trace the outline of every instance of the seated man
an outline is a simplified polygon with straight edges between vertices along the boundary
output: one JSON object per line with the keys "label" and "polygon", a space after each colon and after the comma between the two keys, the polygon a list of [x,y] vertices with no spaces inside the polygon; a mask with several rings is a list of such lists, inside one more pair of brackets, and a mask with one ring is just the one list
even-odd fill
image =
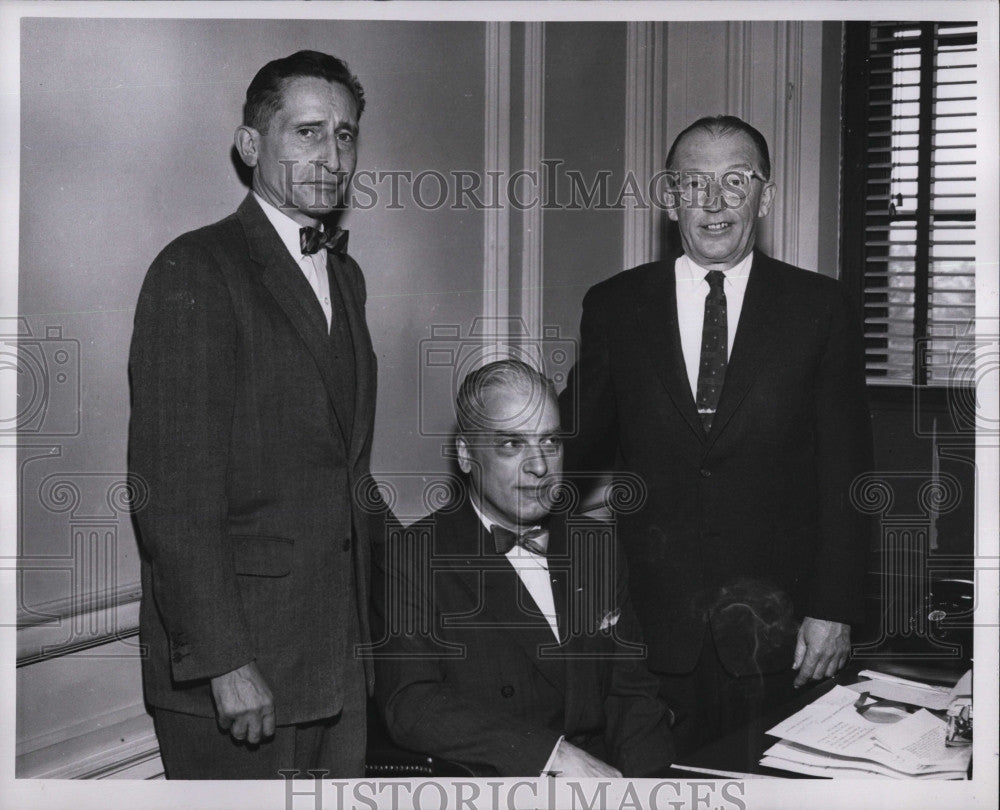
{"label": "seated man", "polygon": [[613,526],[552,510],[561,481],[562,461],[557,402],[552,383],[525,363],[504,359],[472,372],[463,382],[456,403],[459,432],[455,451],[469,487],[449,504],[392,537],[376,557],[373,589],[376,629],[376,695],[390,734],[398,745],[464,764],[477,775],[609,777],[651,775],[669,765],[673,753],[669,711],[657,698],[658,682],[646,669],[636,621],[624,588],[625,574],[613,540]]}

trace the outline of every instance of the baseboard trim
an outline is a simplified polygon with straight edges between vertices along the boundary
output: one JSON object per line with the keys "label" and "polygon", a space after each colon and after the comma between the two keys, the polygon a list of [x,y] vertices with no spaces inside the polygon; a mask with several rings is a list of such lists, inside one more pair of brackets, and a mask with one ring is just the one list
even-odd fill
{"label": "baseboard trim", "polygon": [[[57,616],[47,621],[27,623],[18,627],[17,638],[17,668],[101,646],[110,643],[136,637],[138,633],[140,603],[138,593],[128,601],[114,602],[93,610]],[[136,643],[135,655],[141,655],[140,646]]]}
{"label": "baseboard trim", "polygon": [[[18,778],[59,779],[151,779],[162,778],[163,770],[152,720],[142,704],[86,721],[75,729],[65,729],[19,744],[14,774]],[[53,742],[47,741],[68,731],[69,736]]]}

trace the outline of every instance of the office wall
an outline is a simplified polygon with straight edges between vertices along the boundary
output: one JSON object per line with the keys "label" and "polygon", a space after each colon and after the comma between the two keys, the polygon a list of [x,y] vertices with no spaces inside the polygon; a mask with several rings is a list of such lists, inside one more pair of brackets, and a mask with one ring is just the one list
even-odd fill
{"label": "office wall", "polygon": [[[455,204],[417,206],[405,181],[396,207],[380,172],[471,172],[536,168],[538,158],[561,161],[559,184],[565,202],[567,169],[579,172],[589,186],[605,170],[612,193],[635,167],[661,166],[671,136],[703,112],[761,113],[763,131],[782,140],[783,189],[799,196],[768,234],[777,256],[793,245],[802,264],[814,269],[819,211],[803,192],[819,163],[819,67],[801,58],[820,42],[821,25],[777,23],[446,23],[293,21],[26,19],[22,26],[19,314],[22,345],[36,361],[21,378],[21,400],[42,403],[26,411],[19,455],[18,773],[25,776],[153,776],[159,771],[156,745],[142,704],[136,641],[138,560],[123,487],[128,413],[127,356],[134,305],[145,270],[158,251],[177,234],[230,214],[246,193],[231,159],[231,141],[246,83],[263,62],[301,48],[325,50],[345,57],[364,83],[369,106],[362,119],[359,167],[379,194],[375,205],[347,213],[352,251],[368,277],[368,321],[380,366],[373,468],[398,491],[398,510],[407,521],[426,511],[421,485],[450,466],[441,448],[451,422],[452,368],[428,365],[428,350],[453,348],[456,368],[478,338],[470,335],[478,316],[523,318],[532,337],[553,326],[560,340],[576,335],[584,290],[634,260],[654,259],[663,249],[663,218],[657,211],[480,209]],[[705,70],[702,53],[726,53],[725,71]],[[436,198],[436,180],[428,174],[424,200]]]}
{"label": "office wall", "polygon": [[[346,59],[365,85],[368,107],[361,120],[359,169],[375,172],[481,170],[483,162],[484,24],[445,24],[336,22],[32,19],[22,26],[20,315],[53,370],[60,349],[79,362],[62,388],[33,390],[34,377],[21,384],[23,398],[48,396],[46,418],[22,438],[19,461],[21,575],[18,692],[19,770],[44,774],[66,753],[65,740],[111,723],[130,723],[143,712],[133,625],[138,565],[134,535],[123,495],[128,411],[127,355],[136,298],[146,269],[159,250],[174,236],[232,213],[246,193],[232,162],[231,147],[246,84],[264,62],[306,47],[332,52]],[[374,208],[347,214],[351,251],[365,271],[369,293],[367,314],[380,367],[374,466],[377,471],[433,472],[446,468],[438,438],[421,439],[416,415],[419,343],[433,322],[468,325],[481,310],[483,230],[479,211],[424,210],[412,203],[402,183],[398,210],[388,203],[388,186],[367,181],[381,196]],[[53,645],[118,635],[128,638],[66,657],[44,660]],[[449,394],[435,378],[428,399],[446,402]],[[402,512],[418,512],[421,504],[403,504]],[[63,743],[46,758],[38,751]],[[61,621],[44,623],[45,615],[63,616]]]}
{"label": "office wall", "polygon": [[[644,189],[648,177],[663,167],[670,143],[683,128],[701,116],[726,113],[740,116],[761,130],[770,143],[777,193],[772,212],[761,224],[760,245],[774,257],[836,277],[838,270],[836,221],[839,202],[840,23],[781,21],[734,22],[671,22],[547,27],[545,153],[592,180],[599,167],[610,171],[610,188],[620,191],[630,172]],[[659,258],[677,242],[676,229],[655,204],[643,211],[545,212],[544,322],[571,339],[578,335],[580,304],[588,287],[627,267]]]}

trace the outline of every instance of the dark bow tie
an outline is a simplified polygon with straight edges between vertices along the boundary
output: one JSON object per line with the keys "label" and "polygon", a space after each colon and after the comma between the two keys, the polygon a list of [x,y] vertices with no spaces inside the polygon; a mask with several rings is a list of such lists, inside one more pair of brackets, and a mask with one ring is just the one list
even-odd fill
{"label": "dark bow tie", "polygon": [[341,255],[346,255],[349,232],[340,228],[330,231],[322,231],[316,228],[307,226],[300,228],[300,245],[301,253],[305,255],[312,255],[324,248],[329,252]]}
{"label": "dark bow tie", "polygon": [[543,527],[534,527],[519,533],[511,531],[501,526],[494,524],[490,530],[494,542],[496,553],[501,554],[506,554],[516,545],[520,545],[527,550],[545,557],[546,551],[536,540],[545,534],[547,529]]}

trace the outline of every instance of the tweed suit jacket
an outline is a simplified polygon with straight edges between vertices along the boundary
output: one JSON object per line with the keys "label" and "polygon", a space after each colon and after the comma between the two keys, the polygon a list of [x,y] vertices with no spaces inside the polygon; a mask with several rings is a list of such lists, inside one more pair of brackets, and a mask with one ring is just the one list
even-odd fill
{"label": "tweed suit jacket", "polygon": [[355,645],[368,639],[369,539],[373,518],[357,496],[368,478],[376,389],[376,363],[365,319],[365,281],[356,263],[348,257],[329,257],[331,289],[342,299],[350,340],[334,342],[313,291],[253,196],[249,194],[234,215],[175,239],[152,263],[139,296],[130,356],[131,386],[130,469],[139,486],[148,490],[148,503],[136,514],[142,558],[141,641],[148,651],[143,662],[145,697],[154,706],[205,716],[215,716],[208,679],[255,660],[274,695],[278,724],[291,724],[334,715],[342,708],[344,675]]}

